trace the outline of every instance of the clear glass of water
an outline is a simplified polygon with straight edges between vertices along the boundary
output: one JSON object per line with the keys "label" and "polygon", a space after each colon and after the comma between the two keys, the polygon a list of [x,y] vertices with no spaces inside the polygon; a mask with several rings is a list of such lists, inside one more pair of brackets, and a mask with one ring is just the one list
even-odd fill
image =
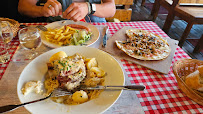
{"label": "clear glass of water", "polygon": [[34,27],[27,27],[20,29],[18,33],[18,38],[19,36],[20,43],[23,48],[27,50],[30,50],[30,53],[26,54],[27,55],[27,59],[33,59],[38,53],[36,51],[37,48],[40,47],[41,43],[41,39],[38,29]]}
{"label": "clear glass of water", "polygon": [[9,43],[13,38],[13,33],[11,28],[8,22],[6,21],[0,21],[0,63],[5,63],[9,61],[10,60],[9,49]]}

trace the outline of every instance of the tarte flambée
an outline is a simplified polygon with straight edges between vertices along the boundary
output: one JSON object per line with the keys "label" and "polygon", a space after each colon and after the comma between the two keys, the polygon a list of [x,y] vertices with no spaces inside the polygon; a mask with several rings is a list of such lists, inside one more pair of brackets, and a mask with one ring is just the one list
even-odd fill
{"label": "tarte flamb\u00e9e", "polygon": [[118,48],[125,52],[128,55],[134,58],[142,60],[160,60],[164,59],[170,55],[171,50],[169,46],[169,45],[166,40],[165,40],[159,36],[147,31],[136,29],[128,29],[130,30],[126,30],[126,34],[128,37],[126,41],[115,41]]}

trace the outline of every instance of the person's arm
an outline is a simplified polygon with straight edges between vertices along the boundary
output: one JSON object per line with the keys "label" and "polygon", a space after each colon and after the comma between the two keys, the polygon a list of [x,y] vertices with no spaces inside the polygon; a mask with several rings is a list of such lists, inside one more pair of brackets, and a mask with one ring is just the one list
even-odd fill
{"label": "person's arm", "polygon": [[[83,2],[84,3],[73,3],[67,8],[63,14],[63,17],[69,19],[76,21],[80,21],[78,20],[84,19],[84,18],[88,13],[88,7],[87,3]],[[102,3],[100,4],[96,4],[96,12],[92,15],[96,16],[101,17],[110,17],[114,16],[116,10],[114,0],[102,0]]]}
{"label": "person's arm", "polygon": [[92,15],[100,17],[106,17],[104,18],[109,17],[113,17],[115,13],[116,9],[115,7],[115,3],[114,0],[101,0],[104,2],[101,4],[96,4],[96,12]]}
{"label": "person's arm", "polygon": [[47,0],[47,2],[43,5],[45,6],[36,6],[37,0],[19,0],[18,6],[18,10],[20,14],[25,15],[31,17],[42,17],[57,16],[62,14],[62,8],[60,3],[56,0]]}

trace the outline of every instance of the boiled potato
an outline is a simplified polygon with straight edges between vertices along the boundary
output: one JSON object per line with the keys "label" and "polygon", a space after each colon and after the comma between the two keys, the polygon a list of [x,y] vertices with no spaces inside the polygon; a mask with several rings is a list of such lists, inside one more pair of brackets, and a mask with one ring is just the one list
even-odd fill
{"label": "boiled potato", "polygon": [[49,62],[51,63],[56,60],[60,60],[58,59],[67,57],[67,55],[64,51],[60,51],[56,53],[50,57]]}
{"label": "boiled potato", "polygon": [[98,84],[103,82],[104,79],[103,78],[93,77],[94,78],[89,78],[85,81],[84,85],[88,86],[93,87],[97,86]]}
{"label": "boiled potato", "polygon": [[105,75],[105,71],[98,67],[92,67],[90,70],[90,72],[92,72],[96,73],[97,77],[103,77]]}
{"label": "boiled potato", "polygon": [[82,90],[78,91],[76,91],[72,96],[73,101],[79,103],[83,103],[87,101],[88,100],[88,96],[86,92]]}
{"label": "boiled potato", "polygon": [[89,71],[89,76],[92,77],[96,77],[97,76],[95,72]]}
{"label": "boiled potato", "polygon": [[86,65],[88,70],[89,70],[93,67],[97,67],[98,65],[96,59],[97,58],[92,58],[88,61],[87,61]]}
{"label": "boiled potato", "polygon": [[93,58],[85,58],[85,62],[87,62],[91,60]]}

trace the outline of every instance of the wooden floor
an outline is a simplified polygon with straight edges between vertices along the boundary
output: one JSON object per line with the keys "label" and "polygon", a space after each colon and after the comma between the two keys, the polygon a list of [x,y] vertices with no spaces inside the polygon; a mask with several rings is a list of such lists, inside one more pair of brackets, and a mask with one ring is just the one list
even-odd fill
{"label": "wooden floor", "polygon": [[[131,20],[134,21],[144,21],[151,20],[151,18],[150,14],[151,10],[150,9],[145,7],[146,6],[141,7],[141,0],[137,0],[137,3],[133,5],[132,6],[132,16]],[[174,21],[168,34],[169,37],[173,39],[179,40],[182,35],[183,31],[184,31],[187,24],[185,21],[176,19],[178,20],[174,20]],[[193,53],[194,46],[187,41],[186,41],[183,46],[182,48],[191,58],[196,59],[203,60],[203,53]],[[199,39],[203,33],[203,25],[193,25],[193,28],[192,28],[188,37],[189,38],[195,39]],[[158,17],[155,22],[160,28],[162,28],[166,18],[167,14],[159,14]],[[153,0],[146,0],[146,3],[152,3],[155,1]]]}

